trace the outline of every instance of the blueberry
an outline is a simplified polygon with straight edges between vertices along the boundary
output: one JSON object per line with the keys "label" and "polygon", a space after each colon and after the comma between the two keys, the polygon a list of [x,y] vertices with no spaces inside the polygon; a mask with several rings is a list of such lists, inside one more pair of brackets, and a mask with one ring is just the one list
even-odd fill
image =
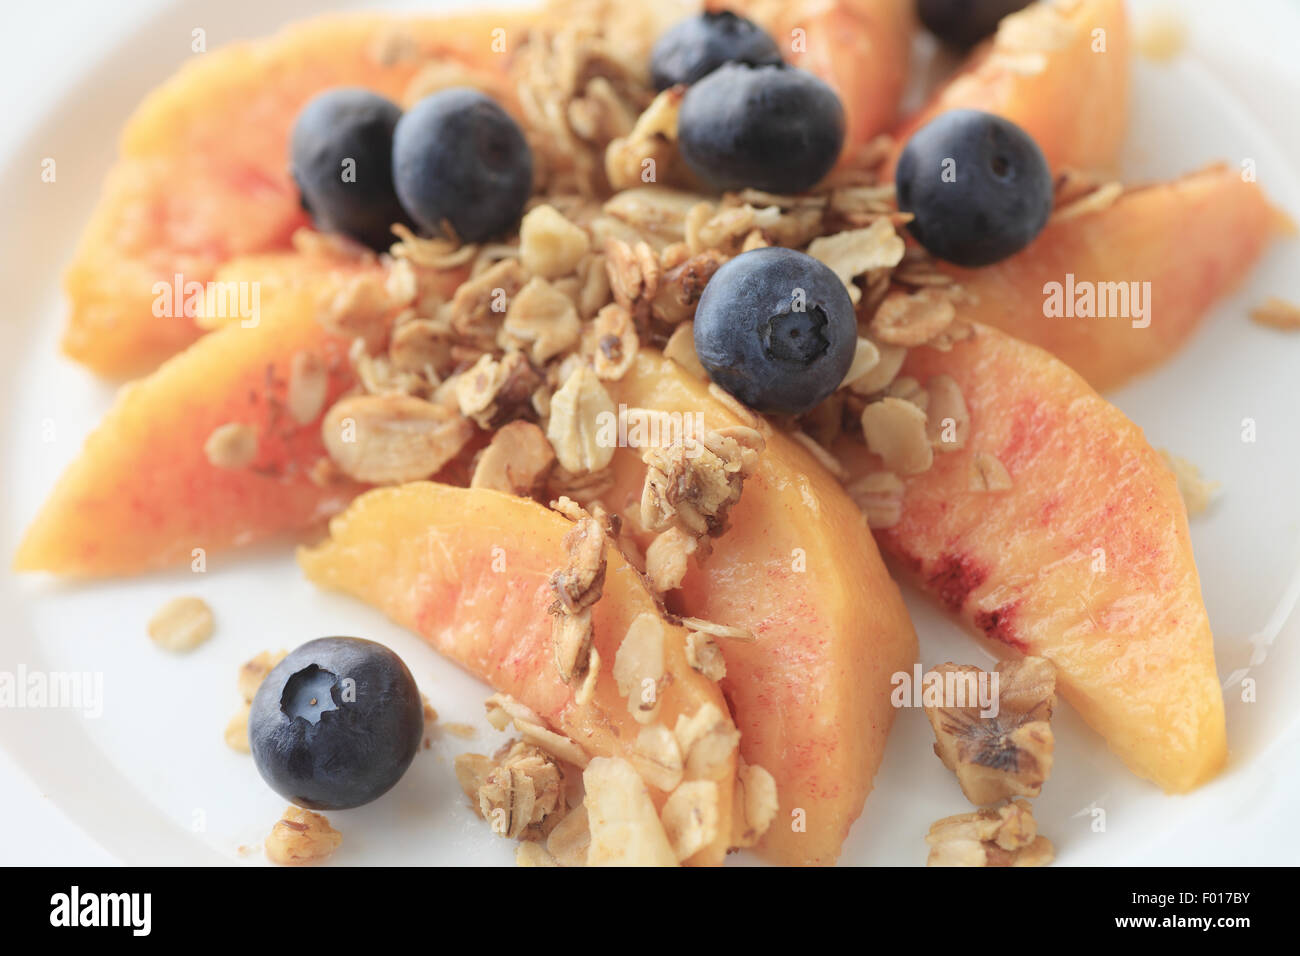
{"label": "blueberry", "polygon": [[899,209],[915,216],[908,228],[920,244],[936,257],[963,266],[984,266],[1003,259],[1024,248],[1045,226],[1053,205],[1053,179],[1044,155],[1032,138],[1016,124],[995,115],[973,110],[955,110],[943,113],[915,133],[902,152],[894,175]]}
{"label": "blueberry", "polygon": [[918,0],[918,14],[923,25],[940,39],[949,44],[961,48],[966,48],[993,34],[1002,18],[1027,6],[1032,0]]}
{"label": "blueberry", "polygon": [[801,252],[777,247],[768,247],[747,252],[727,262],[712,277],[701,296],[695,316],[694,339],[698,357],[713,381],[749,406],[761,412],[798,415],[811,409],[834,391],[846,375],[855,354],[857,329],[854,307],[844,284],[825,264]]}
{"label": "blueberry", "polygon": [[753,65],[770,65],[783,63],[780,52],[774,40],[754,22],[726,10],[717,12],[708,11],[676,23],[659,38],[652,51],[650,63],[653,86],[659,91],[677,84],[693,84],[727,62],[738,62]]}
{"label": "blueberry", "polygon": [[380,251],[396,241],[389,228],[395,223],[410,223],[394,191],[391,161],[394,129],[402,113],[398,106],[386,98],[360,88],[338,88],[321,93],[308,102],[299,113],[291,135],[291,173],[299,189],[303,207],[323,230],[342,233]]}
{"label": "blueberry", "polygon": [[823,178],[836,162],[845,137],[844,109],[833,89],[808,72],[788,66],[752,66],[734,63],[723,65],[687,90],[680,110],[678,135],[681,154],[694,173],[716,190],[752,188],[779,193],[798,193],[810,188]]}
{"label": "blueberry", "polygon": [[477,90],[453,87],[428,96],[408,110],[396,126],[393,148],[393,177],[401,203],[423,230],[430,234],[441,234],[446,222],[465,242],[479,242],[508,232],[517,224],[532,190],[533,162],[531,151],[518,124],[493,100]]}
{"label": "blueberry", "polygon": [[333,810],[352,808],[370,802],[389,790],[403,775],[419,747],[423,733],[423,703],[411,673],[396,654],[379,643],[351,637],[326,637],[303,643],[270,672],[255,695],[249,718],[251,751],[261,776],[275,791],[297,805],[311,809]]}

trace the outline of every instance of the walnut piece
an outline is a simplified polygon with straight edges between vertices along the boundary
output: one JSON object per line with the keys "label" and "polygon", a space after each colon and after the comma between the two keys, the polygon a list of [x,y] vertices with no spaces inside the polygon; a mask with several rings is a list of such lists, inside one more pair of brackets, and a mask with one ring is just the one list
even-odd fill
{"label": "walnut piece", "polygon": [[947,817],[932,824],[925,840],[931,846],[926,866],[941,867],[1026,867],[1047,865],[1054,857],[1054,846],[1044,837],[1037,835],[1037,825],[1028,801],[1017,799],[1003,806]]}
{"label": "walnut piece", "polygon": [[977,806],[986,806],[1012,796],[1037,796],[1052,767],[1054,742],[1050,721],[1055,702],[1055,670],[1050,661],[1035,656],[999,663],[996,667],[997,714],[983,717],[976,690],[983,671],[971,665],[944,664],[932,671],[944,681],[944,706],[924,706],[936,738],[935,753],[956,776],[967,799]]}
{"label": "walnut piece", "polygon": [[571,222],[551,205],[543,204],[533,208],[523,218],[520,224],[520,252],[522,265],[527,272],[545,279],[553,279],[571,274],[590,249],[590,238],[585,230]]}
{"label": "walnut piece", "polygon": [[265,842],[266,855],[271,862],[282,865],[307,865],[323,862],[342,844],[342,835],[332,827],[325,816],[292,805],[286,809],[281,818],[273,827]]}

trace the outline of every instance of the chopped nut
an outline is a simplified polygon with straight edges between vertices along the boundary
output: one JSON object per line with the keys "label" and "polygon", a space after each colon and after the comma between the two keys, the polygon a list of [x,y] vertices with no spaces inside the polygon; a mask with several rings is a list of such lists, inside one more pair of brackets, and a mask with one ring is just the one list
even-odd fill
{"label": "chopped nut", "polygon": [[1009,472],[999,459],[986,452],[979,452],[972,458],[969,487],[973,491],[999,492],[1011,489],[1014,486]]}
{"label": "chopped nut", "polygon": [[617,684],[620,696],[627,698],[629,711],[638,722],[644,724],[652,722],[659,709],[659,693],[666,675],[664,622],[656,613],[643,612],[633,620],[616,653],[613,665],[613,676]]}
{"label": "chopped nut", "polygon": [[947,817],[932,824],[925,840],[931,847],[926,866],[1003,867],[1043,866],[1051,862],[1054,857],[1054,848],[1046,838],[1037,835],[1037,826],[1027,801],[1015,800],[1003,806]]}
{"label": "chopped nut", "polygon": [[639,349],[640,341],[638,332],[627,309],[617,304],[609,304],[600,310],[584,336],[583,353],[587,355],[597,376],[605,380],[620,380],[634,362]]}
{"label": "chopped nut", "polygon": [[486,429],[493,429],[513,419],[527,416],[532,411],[533,395],[543,381],[522,351],[509,351],[499,361],[488,354],[481,356],[474,366],[454,378],[454,388],[457,404],[462,414]]}
{"label": "chopped nut", "polygon": [[332,334],[349,341],[362,339],[368,352],[373,351],[381,346],[388,332],[389,317],[393,304],[387,288],[387,277],[378,273],[366,272],[349,278],[340,283],[326,285],[321,291],[316,317],[319,324]]}
{"label": "chopped nut", "polygon": [[651,587],[660,594],[680,587],[688,567],[689,558],[698,549],[697,538],[674,525],[656,536],[646,550],[646,576]]}
{"label": "chopped nut", "polygon": [[551,832],[546,841],[546,849],[561,866],[570,867],[587,866],[587,855],[591,840],[591,835],[587,810],[585,805],[579,805],[564,816]]}
{"label": "chopped nut", "polygon": [[224,740],[227,745],[238,752],[247,754],[252,752],[248,732],[248,728],[250,712],[250,704],[245,702],[231,719],[224,731]]}
{"label": "chopped nut", "polygon": [[688,631],[685,650],[688,664],[694,669],[715,682],[722,680],[726,675],[725,659],[711,636],[702,632]]}
{"label": "chopped nut", "polygon": [[699,299],[712,276],[726,261],[726,256],[716,250],[708,249],[666,269],[660,277],[658,287],[651,301],[651,313],[657,319],[669,325],[675,325],[693,318]]}
{"label": "chopped nut", "polygon": [[626,136],[613,139],[606,148],[603,168],[613,189],[631,191],[638,187],[643,188],[647,175],[664,182],[685,183],[691,178],[676,149],[677,119],[684,92],[683,87],[670,87],[659,94],[640,116]]}
{"label": "chopped nut", "polygon": [[949,452],[959,450],[965,446],[970,430],[970,416],[959,386],[949,375],[941,374],[928,379],[927,389],[930,399],[927,415],[927,435],[931,444],[938,452]]}
{"label": "chopped nut", "polygon": [[211,433],[205,443],[204,450],[208,461],[215,467],[234,470],[246,468],[252,464],[256,457],[258,449],[258,434],[254,426],[244,423],[235,423],[231,422],[220,426]]}
{"label": "chopped nut", "polygon": [[562,387],[552,396],[547,434],[561,466],[572,474],[585,474],[602,470],[612,462],[616,442],[602,439],[602,426],[616,416],[615,404],[594,371],[586,365],[579,365],[569,374]]}
{"label": "chopped nut", "polygon": [[933,461],[933,450],[926,434],[927,422],[926,413],[910,402],[895,397],[887,397],[866,406],[861,417],[863,431],[870,451],[879,455],[890,470],[906,475],[918,474],[929,469]]}
{"label": "chopped nut", "polygon": [[685,761],[685,779],[706,779],[714,777],[737,750],[741,734],[715,704],[706,703],[692,716],[679,715],[673,730]]}
{"label": "chopped nut", "polygon": [[176,652],[190,651],[207,641],[213,633],[214,621],[211,608],[199,597],[179,597],[168,602],[149,620],[148,633],[154,643],[164,649]]}
{"label": "chopped nut", "polygon": [[735,795],[732,811],[732,828],[731,845],[739,849],[756,845],[769,828],[776,815],[779,805],[776,783],[772,775],[761,766],[745,764],[742,759],[737,773]]}
{"label": "chopped nut", "polygon": [[590,238],[585,230],[569,221],[551,205],[543,204],[533,208],[523,218],[520,224],[520,252],[522,265],[527,272],[545,279],[552,279],[571,274],[590,249]]}
{"label": "chopped nut", "polygon": [[854,278],[874,269],[891,269],[903,259],[905,244],[888,219],[878,219],[865,228],[850,230],[814,239],[806,252],[831,268],[845,285],[855,303],[861,299],[861,291],[853,282]]}
{"label": "chopped nut", "polygon": [[955,317],[956,313],[952,298],[943,290],[926,288],[912,293],[890,293],[880,305],[870,324],[871,334],[876,340],[888,344],[910,347],[922,345],[944,331]]}
{"label": "chopped nut", "polygon": [[590,843],[587,853],[587,866],[676,866],[677,859],[644,782],[629,762],[615,758],[596,758],[591,761],[584,773],[585,799],[590,831]]}
{"label": "chopped nut", "polygon": [[1270,297],[1264,302],[1250,311],[1250,318],[1257,323],[1276,329],[1287,330],[1293,330],[1300,329],[1300,307],[1277,297]]}
{"label": "chopped nut", "polygon": [[299,350],[291,359],[287,393],[287,406],[292,417],[299,425],[307,425],[316,420],[324,407],[328,395],[329,378],[326,368],[318,356],[311,351]]}
{"label": "chopped nut", "polygon": [[665,832],[679,861],[685,861],[716,839],[720,823],[718,784],[712,781],[696,780],[683,783],[671,793],[664,805],[661,817]]}
{"label": "chopped nut", "polygon": [[330,459],[353,480],[371,483],[400,483],[429,477],[454,458],[473,436],[473,426],[454,409],[402,394],[351,396],[340,401],[330,408],[322,421],[321,435]]}
{"label": "chopped nut", "polygon": [[1054,742],[1050,721],[1055,702],[1055,673],[1053,665],[1043,658],[1028,657],[1000,663],[996,666],[998,705],[996,716],[982,716],[976,688],[982,670],[969,665],[944,664],[932,671],[945,680],[945,706],[924,706],[936,736],[935,752],[947,768],[954,771],[966,797],[975,805],[988,805],[1011,796],[1037,796],[1052,767]]}
{"label": "chopped nut", "polygon": [[321,862],[328,858],[342,843],[342,835],[332,827],[325,816],[290,805],[284,812],[281,819],[274,825],[265,842],[266,855],[271,862],[282,865],[307,865]]}
{"label": "chopped nut", "polygon": [[544,432],[536,424],[516,420],[504,426],[495,433],[489,445],[478,457],[470,484],[470,488],[488,488],[522,496],[530,496],[537,491],[555,461],[553,449]]}
{"label": "chopped nut", "polygon": [[894,527],[901,518],[905,485],[897,475],[889,471],[878,471],[863,476],[846,485],[846,491],[863,512],[867,520],[868,526],[874,529],[884,529]]}
{"label": "chopped nut", "polygon": [[264,651],[244,663],[240,668],[237,681],[239,693],[246,703],[251,703],[265,678],[287,655],[287,651],[282,649],[276,652]]}
{"label": "chopped nut", "polygon": [[1195,516],[1203,513],[1208,509],[1221,485],[1217,482],[1203,478],[1198,467],[1186,459],[1161,449],[1159,453],[1176,478],[1178,488],[1189,516]]}
{"label": "chopped nut", "polygon": [[663,351],[664,356],[676,362],[690,375],[702,380],[709,376],[700,362],[694,346],[694,331],[693,322],[687,321],[677,326],[665,345]]}
{"label": "chopped nut", "polygon": [[495,335],[496,328],[504,316],[510,300],[518,293],[528,279],[527,273],[517,259],[507,258],[462,284],[453,297],[450,306],[450,320],[455,331],[463,335]]}
{"label": "chopped nut", "polygon": [[526,350],[534,363],[542,365],[551,358],[568,350],[578,342],[581,334],[581,325],[575,304],[569,297],[542,278],[534,277],[519,291],[510,304],[502,326],[501,339],[503,344]]}

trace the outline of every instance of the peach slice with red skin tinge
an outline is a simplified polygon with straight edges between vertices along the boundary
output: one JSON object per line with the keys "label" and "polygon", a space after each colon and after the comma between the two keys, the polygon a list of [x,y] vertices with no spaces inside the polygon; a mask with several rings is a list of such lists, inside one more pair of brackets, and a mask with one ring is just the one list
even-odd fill
{"label": "peach slice with red skin tinge", "polygon": [[[772,429],[755,473],[747,479],[727,531],[714,541],[712,554],[700,561],[692,557],[682,588],[666,595],[671,611],[749,630],[758,638],[752,643],[718,638],[728,671],[721,683],[741,732],[741,752],[747,762],[764,767],[775,776],[780,809],[759,850],[775,862],[787,864],[833,864],[849,828],[862,811],[894,717],[889,699],[891,675],[909,670],[916,658],[916,636],[896,584],[890,579],[860,513],[832,475],[802,446]],[[615,402],[689,416],[701,414],[705,430],[746,423],[711,395],[705,383],[656,353],[643,349],[621,381],[606,383]],[[615,487],[601,497],[611,510],[622,513],[639,503],[646,470],[637,448],[619,448],[614,460]]]}
{"label": "peach slice with red skin tinge", "polygon": [[892,181],[895,160],[911,134],[942,112],[953,109],[977,109],[997,114],[1018,124],[1036,140],[1054,172],[1066,168],[1107,170],[1114,166],[1128,123],[1130,67],[1129,32],[1123,0],[1072,0],[1056,3],[1040,1],[1003,20],[995,36],[974,51],[963,66],[929,101],[896,132],[897,146],[884,176]]}
{"label": "peach slice with red skin tinge", "polygon": [[[126,574],[191,561],[194,548],[210,553],[304,528],[341,509],[363,487],[345,480],[313,480],[311,468],[325,457],[318,420],[299,423],[288,410],[288,382],[296,353],[307,353],[329,372],[326,406],[357,382],[348,356],[349,340],[329,333],[317,318],[323,299],[339,291],[342,279],[370,266],[323,257],[296,255],[283,264],[259,259],[247,261],[248,273],[274,286],[254,327],[245,328],[238,319],[201,340],[145,378],[126,387],[62,477],[23,538],[14,563],[19,571],[50,571],[75,577]],[[233,423],[254,426],[259,449],[250,467],[222,468],[211,462],[204,447],[216,428]],[[241,264],[231,263],[223,274],[240,282]],[[461,273],[448,273],[445,280],[451,289]],[[281,266],[285,277],[279,284],[271,278]]]}
{"label": "peach slice with red skin tinge", "polygon": [[[1237,284],[1276,236],[1295,230],[1288,219],[1268,203],[1261,189],[1227,166],[1215,166],[1170,182],[1128,190],[1106,208],[1050,224],[1023,252],[992,266],[970,270],[938,262],[938,267],[958,280],[966,293],[959,311],[963,318],[991,325],[1053,353],[1100,390],[1112,388],[1166,360],[1187,341],[1212,303]],[[1131,300],[1125,316],[1044,315],[1048,283],[1058,283],[1063,290],[1069,274],[1076,289],[1107,289],[1106,283],[1120,283],[1126,290],[1150,288],[1145,298],[1146,318],[1138,318]]]}
{"label": "peach slice with red skin tinge", "polygon": [[403,18],[371,15],[329,16],[296,25],[270,37],[204,53],[149,95],[130,118],[122,135],[120,158],[112,170],[64,281],[72,309],[62,343],[66,354],[101,374],[119,378],[147,371],[200,336],[202,330],[187,317],[160,319],[153,316],[154,283],[172,283],[178,273],[187,282],[208,282],[221,264],[236,256],[288,249],[294,230],[309,224],[288,171],[288,139],[298,110],[314,94],[334,86],[357,84],[399,100],[418,73],[436,57],[464,65],[470,82],[480,82],[509,103],[510,88],[500,80],[510,58],[492,51],[493,30],[506,27],[522,36],[533,18],[528,12],[513,11],[510,17]]}
{"label": "peach slice with red skin tinge", "polygon": [[[1212,635],[1201,596],[1184,507],[1173,475],[1133,423],[1093,391],[1082,378],[1047,353],[987,327],[975,326],[975,337],[944,352],[924,347],[911,350],[902,372],[925,383],[938,374],[952,377],[960,388],[970,414],[970,432],[961,450],[936,452],[931,470],[906,478],[901,520],[875,536],[898,570],[932,595],[1001,656],[1025,654],[1048,658],[1057,668],[1059,691],[1135,773],[1174,793],[1190,790],[1217,774],[1226,757],[1223,701],[1216,673]],[[976,490],[978,455],[992,455],[1010,474],[1009,490]],[[842,439],[835,450],[855,476],[883,467],[859,442]]]}
{"label": "peach slice with red skin tinge", "polygon": [[[569,564],[564,538],[573,526],[569,520],[533,501],[483,489],[463,489],[424,481],[370,491],[330,523],[331,538],[316,548],[300,549],[299,561],[309,578],[319,585],[360,597],[424,638],[433,647],[494,687],[520,701],[592,756],[619,756],[638,762],[634,744],[643,726],[632,717],[611,670],[628,628],[639,615],[661,613],[639,575],[613,544],[607,545],[603,595],[591,606],[595,648],[601,663],[592,700],[579,700],[580,681],[562,682],[553,652],[550,575]],[[726,702],[716,684],[691,668],[685,653],[686,630],[665,622],[665,675],[654,722],[673,728],[680,717],[692,718],[708,704],[727,714]],[[687,862],[720,865],[729,847],[731,810],[737,764],[734,753],[714,771],[719,791],[720,824],[716,838]],[[667,795],[652,787],[651,794],[660,806]]]}

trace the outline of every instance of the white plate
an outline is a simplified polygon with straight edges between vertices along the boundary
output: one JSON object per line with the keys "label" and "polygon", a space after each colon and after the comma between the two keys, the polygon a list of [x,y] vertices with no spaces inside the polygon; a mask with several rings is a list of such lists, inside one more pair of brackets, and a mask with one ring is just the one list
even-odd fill
{"label": "white plate", "polygon": [[[499,737],[481,719],[485,688],[374,612],[347,599],[318,592],[303,580],[286,548],[214,557],[204,575],[181,571],[118,582],[73,586],[47,580],[0,578],[1,671],[92,672],[103,676],[104,715],[90,720],[68,709],[0,710],[0,741],[16,764],[83,830],[121,862],[211,863],[261,860],[238,849],[258,845],[285,802],[262,785],[250,760],[225,748],[220,733],[238,703],[233,680],[238,663],[257,651],[334,633],[360,634],[389,643],[405,658],[444,718],[482,726],[478,740],[439,737],[390,796],[369,807],[332,815],[347,838],[336,860],[342,864],[422,863],[507,864],[513,851],[466,810],[449,765],[460,750],[492,748]],[[1066,864],[1296,862],[1300,835],[1292,810],[1300,788],[1300,722],[1287,702],[1300,677],[1299,626],[1291,614],[1300,586],[1299,338],[1263,330],[1245,320],[1246,308],[1270,294],[1300,302],[1300,250],[1293,241],[1275,248],[1243,288],[1220,306],[1188,348],[1158,372],[1112,397],[1159,445],[1183,454],[1225,485],[1222,499],[1192,532],[1223,680],[1248,667],[1258,686],[1256,703],[1243,703],[1235,683],[1227,689],[1230,765],[1220,778],[1189,797],[1170,798],[1132,777],[1067,707],[1057,717],[1058,758],[1035,814]],[[308,0],[275,3],[189,0],[146,18],[106,55],[88,58],[61,99],[35,88],[29,115],[41,118],[30,136],[5,153],[1,181],[10,185],[0,226],[6,317],[0,324],[4,491],[0,514],[0,549],[8,560],[28,519],[111,400],[111,391],[56,354],[62,318],[58,280],[112,158],[118,129],[139,97],[187,57],[190,30],[202,25],[213,48],[228,38],[257,35],[323,7]],[[1253,159],[1270,197],[1300,215],[1300,132],[1293,120],[1300,79],[1293,52],[1300,39],[1300,10],[1277,0],[1218,6],[1208,1],[1177,5],[1193,27],[1189,51],[1170,66],[1137,62],[1132,130],[1124,169],[1129,178],[1169,177],[1214,159]],[[923,833],[934,819],[966,808],[953,778],[930,753],[930,730],[919,711],[901,713],[877,785],[844,850],[847,863],[915,864],[924,860]],[[145,637],[144,624],[162,602],[178,593],[199,593],[217,610],[219,636],[194,654],[178,658],[160,654]],[[951,659],[985,664],[988,658],[924,601],[908,594],[927,667]],[[37,186],[33,171],[43,156],[58,157],[58,184]],[[1258,423],[1254,445],[1239,438],[1243,417]],[[1105,810],[1105,830],[1097,831],[1093,807]],[[23,820],[4,819],[0,831],[23,827]]]}

